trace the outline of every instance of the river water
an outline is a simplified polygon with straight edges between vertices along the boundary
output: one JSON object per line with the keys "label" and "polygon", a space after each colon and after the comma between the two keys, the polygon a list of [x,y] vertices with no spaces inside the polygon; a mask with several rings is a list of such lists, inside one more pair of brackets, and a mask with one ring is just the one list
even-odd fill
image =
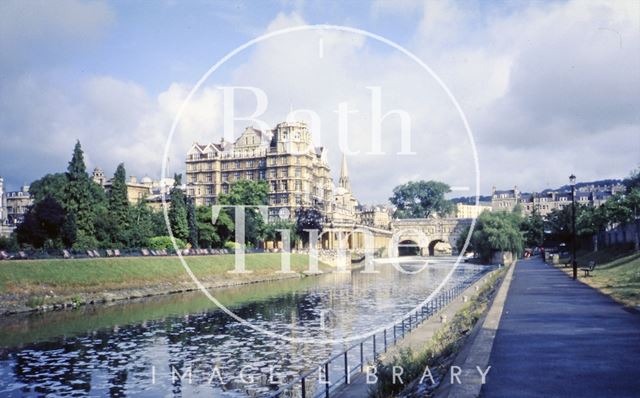
{"label": "river water", "polygon": [[[199,292],[158,297],[107,306],[89,306],[73,311],[4,318],[0,327],[0,396],[224,396],[233,397],[264,396],[275,389],[277,382],[285,382],[316,366],[353,343],[329,343],[289,342],[255,330],[240,323],[219,309]],[[377,264],[377,274],[364,274],[360,271],[257,284],[211,291],[217,299],[243,319],[278,336],[337,340],[369,332],[403,315],[420,303],[437,287],[454,264],[455,258],[435,257],[421,273],[407,274],[388,264]],[[461,263],[448,285],[477,279],[490,268]],[[420,263],[404,262],[401,268],[413,271],[421,269]]]}

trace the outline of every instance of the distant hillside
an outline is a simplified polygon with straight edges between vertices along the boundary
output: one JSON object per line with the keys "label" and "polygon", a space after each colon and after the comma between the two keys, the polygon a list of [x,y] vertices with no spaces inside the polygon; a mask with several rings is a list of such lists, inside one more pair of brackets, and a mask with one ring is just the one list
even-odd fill
{"label": "distant hillside", "polygon": [[[579,189],[583,187],[592,186],[609,186],[618,184],[622,184],[623,180],[619,179],[606,179],[604,180],[600,180],[589,182],[580,182],[576,183],[576,189],[580,190]],[[555,189],[547,189],[541,192],[543,193],[555,191],[570,191],[571,189],[570,185],[567,184]]]}
{"label": "distant hillside", "polygon": [[[462,197],[452,198],[451,201],[455,204],[459,203],[464,204],[476,205],[475,204],[475,200],[476,200],[475,196],[471,196],[467,197]],[[490,202],[491,200],[491,195],[487,195],[483,196],[479,196],[479,202]]]}

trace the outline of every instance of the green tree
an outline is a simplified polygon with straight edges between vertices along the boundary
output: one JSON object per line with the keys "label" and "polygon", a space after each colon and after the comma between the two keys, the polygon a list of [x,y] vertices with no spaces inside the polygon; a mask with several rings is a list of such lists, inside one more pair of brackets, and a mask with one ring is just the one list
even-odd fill
{"label": "green tree", "polygon": [[118,246],[124,247],[128,246],[127,236],[129,232],[130,210],[130,206],[128,198],[128,191],[126,183],[126,171],[123,163],[119,163],[111,183],[111,188],[108,197],[108,208],[109,220],[113,223],[111,241]]}
{"label": "green tree", "polygon": [[572,211],[571,204],[560,208],[553,209],[546,215],[545,222],[545,229],[549,231],[552,238],[561,242],[570,242],[572,235]]}
{"label": "green tree", "polygon": [[64,203],[65,197],[65,188],[68,182],[67,174],[63,173],[57,173],[53,174],[48,174],[41,178],[32,182],[29,189],[30,194],[33,199],[34,203],[41,201],[48,195],[54,198],[59,203]]}
{"label": "green tree", "polygon": [[[149,239],[154,236],[158,236],[162,234],[166,231],[166,226],[163,230],[155,231],[154,222],[154,213],[144,201],[141,201],[131,208],[129,214],[129,229],[128,238],[129,246],[134,248],[147,247],[149,244]],[[162,219],[162,224],[164,227],[164,219]]]}
{"label": "green tree", "polygon": [[[456,241],[456,248],[458,253],[465,254],[463,253],[462,252],[463,248],[470,230],[470,226],[466,225],[462,230],[459,236]],[[466,252],[473,252],[473,248],[472,243],[470,240],[469,244],[466,249]]]}
{"label": "green tree", "polygon": [[[268,186],[266,181],[239,180],[233,184],[228,194],[222,194],[219,199],[220,205],[229,205],[260,206],[268,204]],[[255,245],[264,238],[265,221],[257,208],[247,208],[245,216],[245,238],[248,243]],[[234,213],[236,209],[229,209],[225,212],[233,219],[235,219]]]}
{"label": "green tree", "polygon": [[627,193],[631,193],[634,189],[639,190],[640,190],[640,168],[638,168],[630,173],[630,176],[624,180],[623,179],[623,184],[625,185]]}
{"label": "green tree", "polygon": [[304,230],[310,230],[317,229],[319,235],[322,234],[324,217],[318,209],[314,207],[308,208],[301,208],[296,211],[296,220],[295,233],[306,246],[309,242],[309,232]]}
{"label": "green tree", "polygon": [[97,204],[105,198],[100,187],[89,179],[86,169],[83,152],[79,141],[77,141],[74,150],[72,158],[69,163],[66,175],[67,175],[68,182],[65,188],[63,205],[66,211],[74,215],[77,228],[77,238],[76,245],[80,248],[87,248],[94,247],[98,244],[95,238],[95,209]]}
{"label": "green tree", "polygon": [[10,236],[6,237],[0,237],[0,250],[13,251],[17,251],[19,248],[16,235],[17,234],[13,233]]}
{"label": "green tree", "polygon": [[294,242],[298,240],[299,236],[297,232],[297,224],[288,220],[277,220],[267,223],[265,226],[264,235],[264,239],[267,241],[277,242],[282,240],[282,236],[279,230],[288,230],[290,238],[291,245],[294,246]]}
{"label": "green tree", "polygon": [[445,194],[450,192],[450,187],[445,183],[434,181],[412,181],[405,184],[395,187],[393,191],[393,196],[389,199],[396,207],[395,217],[400,218],[427,218],[431,215],[436,214],[443,216],[450,214],[454,211],[454,206],[450,201],[445,199]]}
{"label": "green tree", "polygon": [[[517,257],[522,253],[524,246],[524,240],[523,235],[520,229],[522,222],[520,215],[512,212],[483,212],[478,218],[470,240],[470,246],[484,262],[490,261],[494,253],[498,251],[510,252]],[[460,251],[470,229],[466,229],[460,237],[457,244]]]}
{"label": "green tree", "polygon": [[208,248],[221,247],[226,240],[231,239],[234,229],[234,225],[233,221],[227,212],[220,212],[215,224],[212,223],[212,208],[208,206],[200,206],[196,208],[196,216],[199,246]]}
{"label": "green tree", "polygon": [[540,214],[538,210],[534,208],[530,215],[524,219],[521,227],[524,235],[526,245],[530,247],[539,246],[543,245],[544,235],[544,218]]}
{"label": "green tree", "polygon": [[199,248],[198,230],[195,206],[191,198],[186,198],[187,214],[187,220],[189,232],[188,238],[188,242],[193,246],[191,247]]}
{"label": "green tree", "polygon": [[63,228],[67,217],[63,208],[57,200],[48,195],[29,209],[25,215],[24,221],[18,226],[16,231],[17,239],[20,244],[27,244],[37,248],[60,248],[63,244]]}
{"label": "green tree", "polygon": [[[627,185],[631,188],[625,194],[617,193],[607,200],[604,205],[608,217],[611,224],[618,224],[625,225],[635,223],[634,238],[636,251],[640,250],[640,226],[637,219],[640,214],[640,188],[636,188],[631,185]],[[622,228],[623,233],[626,233],[626,229]]]}
{"label": "green tree", "polygon": [[170,207],[168,213],[169,221],[173,235],[178,239],[185,240],[189,237],[189,230],[187,218],[187,213],[186,202],[184,193],[180,187],[181,183],[181,174],[175,174],[175,180],[174,185],[170,191],[171,199]]}

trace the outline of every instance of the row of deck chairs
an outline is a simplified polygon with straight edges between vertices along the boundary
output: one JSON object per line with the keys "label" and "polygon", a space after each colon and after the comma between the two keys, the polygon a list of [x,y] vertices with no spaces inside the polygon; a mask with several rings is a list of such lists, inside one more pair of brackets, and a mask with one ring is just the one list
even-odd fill
{"label": "row of deck chairs", "polygon": [[151,250],[144,248],[142,249],[141,250],[141,254],[146,257],[147,256],[168,256],[169,254],[166,249],[156,250]]}
{"label": "row of deck chairs", "polygon": [[181,254],[184,255],[212,255],[229,254],[229,250],[225,249],[211,249],[201,248],[199,249],[184,249]]}
{"label": "row of deck chairs", "polygon": [[[119,257],[121,256],[121,252],[117,249],[113,250],[109,249],[105,249],[105,256],[108,257]],[[102,257],[102,256],[98,250],[86,250],[86,255],[90,258],[98,258]],[[68,250],[63,250],[63,258],[67,259],[74,258]]]}
{"label": "row of deck chairs", "polygon": [[20,251],[15,254],[17,255],[12,255],[8,253],[5,251],[0,251],[0,260],[20,259],[28,259],[28,255],[23,251]]}
{"label": "row of deck chairs", "polygon": [[[215,255],[230,254],[229,250],[225,249],[207,249],[204,248],[200,249],[185,249],[180,253],[185,256],[206,255]],[[29,257],[24,251],[20,251],[13,255],[10,254],[5,251],[0,251],[0,260],[21,259],[28,259]],[[166,249],[154,250],[144,248],[139,251],[144,256],[168,256],[171,254]],[[119,249],[106,249],[104,252],[106,257],[121,257],[122,255]],[[88,258],[100,258],[104,256],[97,250],[86,250],[85,253]],[[74,258],[70,251],[66,250],[62,250],[64,260],[65,259],[70,259]],[[80,257],[84,257],[82,254]]]}

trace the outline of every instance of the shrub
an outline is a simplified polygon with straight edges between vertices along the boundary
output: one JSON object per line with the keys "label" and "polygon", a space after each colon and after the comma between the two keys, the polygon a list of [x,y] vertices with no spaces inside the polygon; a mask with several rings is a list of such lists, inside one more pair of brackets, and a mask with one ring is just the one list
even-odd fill
{"label": "shrub", "polygon": [[241,245],[236,242],[230,241],[224,243],[224,248],[228,249],[233,251],[240,247]]}
{"label": "shrub", "polygon": [[[155,250],[170,249],[174,249],[173,242],[169,236],[157,236],[149,239],[149,248]],[[175,238],[176,243],[179,249],[183,249],[186,247],[186,243],[182,239]]]}

